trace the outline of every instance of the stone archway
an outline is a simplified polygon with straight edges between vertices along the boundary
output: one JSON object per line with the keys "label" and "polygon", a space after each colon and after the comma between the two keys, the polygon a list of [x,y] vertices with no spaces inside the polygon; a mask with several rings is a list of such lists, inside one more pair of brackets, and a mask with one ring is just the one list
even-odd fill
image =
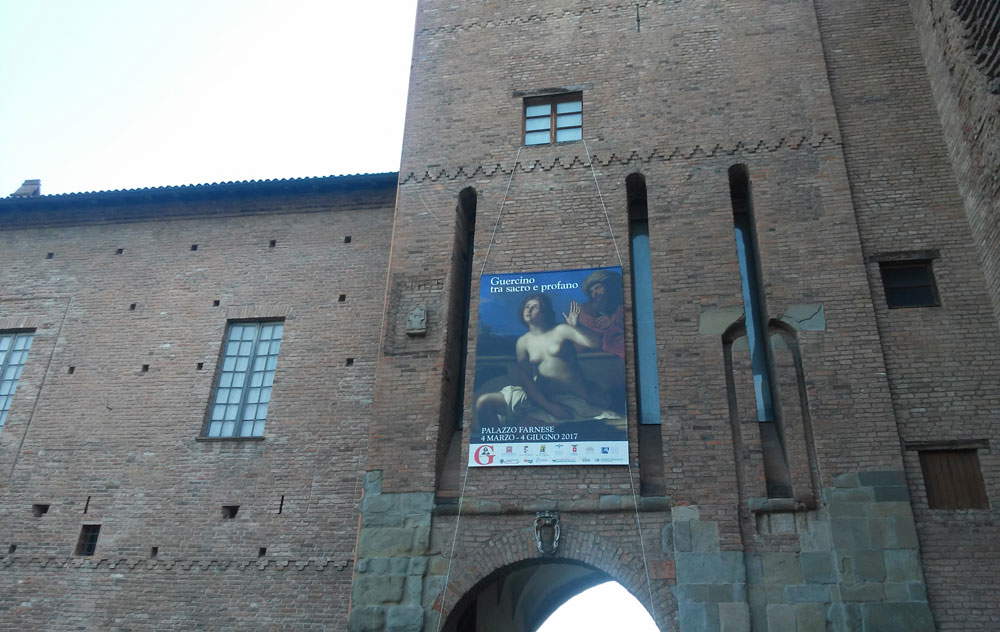
{"label": "stone archway", "polygon": [[441,632],[533,632],[548,616],[569,599],[592,586],[615,579],[604,571],[584,563],[566,559],[540,558],[514,563],[496,570],[472,587],[456,604],[443,627]]}

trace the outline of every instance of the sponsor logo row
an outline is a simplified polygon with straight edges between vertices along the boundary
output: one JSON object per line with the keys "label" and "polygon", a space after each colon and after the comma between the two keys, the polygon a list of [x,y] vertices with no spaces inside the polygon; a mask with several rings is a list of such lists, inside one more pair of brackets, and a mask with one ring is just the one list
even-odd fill
{"label": "sponsor logo row", "polygon": [[628,441],[616,441],[608,442],[593,441],[589,442],[557,443],[470,444],[470,467],[577,464],[624,465],[628,464]]}

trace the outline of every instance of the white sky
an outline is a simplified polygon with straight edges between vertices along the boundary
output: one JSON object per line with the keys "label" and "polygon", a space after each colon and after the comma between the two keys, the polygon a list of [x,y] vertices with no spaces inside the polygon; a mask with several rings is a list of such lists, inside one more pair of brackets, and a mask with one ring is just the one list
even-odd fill
{"label": "white sky", "polygon": [[12,193],[26,178],[41,178],[43,194],[250,179],[297,177],[398,170],[416,0],[385,0],[367,3],[335,0],[0,0],[0,198]]}
{"label": "white sky", "polygon": [[658,632],[658,629],[645,608],[619,583],[611,581],[596,586],[584,591],[567,601],[558,609],[540,626],[536,632],[603,632],[607,631],[626,632]]}

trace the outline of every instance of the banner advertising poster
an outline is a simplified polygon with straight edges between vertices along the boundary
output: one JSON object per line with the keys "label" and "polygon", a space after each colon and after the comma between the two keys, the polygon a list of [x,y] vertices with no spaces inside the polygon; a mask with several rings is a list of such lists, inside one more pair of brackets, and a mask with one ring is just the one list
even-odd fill
{"label": "banner advertising poster", "polygon": [[627,465],[628,453],[624,358],[624,313],[621,270],[620,266],[572,270],[481,275],[479,325],[475,364],[474,413],[469,455],[469,467],[544,465]]}

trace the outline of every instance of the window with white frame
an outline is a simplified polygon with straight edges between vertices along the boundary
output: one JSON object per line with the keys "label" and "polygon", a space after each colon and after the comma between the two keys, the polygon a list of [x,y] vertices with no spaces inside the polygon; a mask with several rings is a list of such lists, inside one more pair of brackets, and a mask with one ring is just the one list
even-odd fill
{"label": "window with white frame", "polygon": [[12,400],[32,342],[33,332],[0,332],[0,428],[5,424]]}
{"label": "window with white frame", "polygon": [[268,411],[278,355],[282,339],[283,325],[281,321],[257,321],[253,322],[231,322],[227,329],[221,361],[204,431],[204,436],[217,438],[261,437],[263,433]]}

